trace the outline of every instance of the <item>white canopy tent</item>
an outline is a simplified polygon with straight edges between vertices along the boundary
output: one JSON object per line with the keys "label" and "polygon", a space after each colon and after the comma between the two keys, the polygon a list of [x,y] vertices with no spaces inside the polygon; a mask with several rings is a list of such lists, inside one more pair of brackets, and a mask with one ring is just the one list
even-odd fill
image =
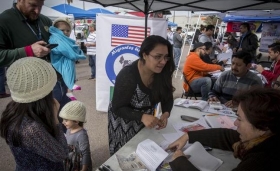
{"label": "white canopy tent", "polygon": [[[225,16],[229,12],[239,11],[258,10],[280,10],[280,0],[81,0],[84,1],[100,4],[104,7],[111,6],[123,8],[143,12],[145,15],[145,21],[146,19],[145,26],[147,30],[147,25],[148,15],[151,13],[169,10],[178,11],[200,11],[198,12],[205,11],[215,11],[220,13]],[[147,31],[145,31],[145,37],[147,37]]]}
{"label": "white canopy tent", "polygon": [[148,10],[151,11],[173,10],[176,11],[216,11],[223,12],[241,10],[265,10],[280,9],[280,0],[84,0],[84,1],[96,3],[101,5],[105,7],[110,6],[120,7],[122,8],[145,12],[145,5],[148,4]]}
{"label": "white canopy tent", "polygon": [[[71,19],[73,18],[73,16],[67,15],[57,11],[49,7],[45,6],[43,6],[41,11],[41,15],[42,14],[49,17],[51,20],[55,20],[56,18],[63,17],[67,17]],[[13,5],[12,1],[4,1],[6,2],[1,2],[0,10],[0,14],[1,13],[7,9],[13,8],[12,7],[12,3]]]}
{"label": "white canopy tent", "polygon": [[275,10],[280,9],[280,0],[81,0],[85,1],[99,4],[105,7],[110,6],[118,7],[122,8],[129,9],[136,11],[142,11],[145,15],[146,20],[145,27],[147,27],[147,21],[149,13],[167,10],[182,11],[215,11],[224,13],[230,11],[234,11],[257,10]]}
{"label": "white canopy tent", "polygon": [[75,20],[74,19],[73,15],[67,15],[51,8],[46,6],[43,6],[41,11],[41,15],[42,14],[48,17],[52,20],[55,20],[56,18],[63,17],[67,17],[71,19],[71,20]]}

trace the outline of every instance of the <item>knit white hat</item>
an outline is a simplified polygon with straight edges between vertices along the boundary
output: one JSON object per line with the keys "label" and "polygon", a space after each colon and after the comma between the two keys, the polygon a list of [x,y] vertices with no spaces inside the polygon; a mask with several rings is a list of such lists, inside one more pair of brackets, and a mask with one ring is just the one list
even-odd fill
{"label": "knit white hat", "polygon": [[72,27],[71,20],[69,18],[65,17],[60,17],[56,19],[55,19],[53,23],[53,25],[54,27],[56,23],[61,22],[66,22],[64,23],[68,24],[69,28],[70,26],[70,31],[72,31]]}
{"label": "knit white hat", "polygon": [[24,57],[16,61],[8,68],[7,73],[7,83],[10,90],[12,99],[16,102],[21,103],[28,103],[36,101],[43,98],[51,92],[56,84],[57,78],[56,72],[50,64],[43,60],[35,57]]}
{"label": "knit white hat", "polygon": [[86,108],[84,104],[82,102],[78,101],[70,101],[72,102],[68,102],[61,110],[59,114],[59,115],[61,118],[76,121],[85,122],[86,112]]}

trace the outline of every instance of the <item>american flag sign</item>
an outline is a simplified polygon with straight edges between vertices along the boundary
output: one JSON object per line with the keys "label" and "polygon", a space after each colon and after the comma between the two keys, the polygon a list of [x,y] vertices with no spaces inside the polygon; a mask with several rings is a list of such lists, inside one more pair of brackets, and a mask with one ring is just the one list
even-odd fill
{"label": "american flag sign", "polygon": [[[133,44],[140,47],[145,37],[145,27],[139,26],[132,26],[126,25],[112,24],[111,42],[111,46],[115,47],[116,46],[124,44]],[[148,27],[147,30],[147,36],[151,35],[150,34],[150,27]]]}

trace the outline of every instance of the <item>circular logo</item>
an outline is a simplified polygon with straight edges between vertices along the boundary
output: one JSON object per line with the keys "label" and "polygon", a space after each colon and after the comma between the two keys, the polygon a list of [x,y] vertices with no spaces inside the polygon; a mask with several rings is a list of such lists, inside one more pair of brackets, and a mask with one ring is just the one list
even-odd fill
{"label": "circular logo", "polygon": [[[121,69],[127,65],[132,63],[135,60],[139,58],[138,54],[140,50],[141,49],[137,46],[129,44],[125,44],[127,45],[121,45],[116,47],[108,54],[105,65],[106,72],[107,76],[112,83],[115,84],[115,82],[116,76]],[[114,62],[118,59],[119,59],[118,63]]]}

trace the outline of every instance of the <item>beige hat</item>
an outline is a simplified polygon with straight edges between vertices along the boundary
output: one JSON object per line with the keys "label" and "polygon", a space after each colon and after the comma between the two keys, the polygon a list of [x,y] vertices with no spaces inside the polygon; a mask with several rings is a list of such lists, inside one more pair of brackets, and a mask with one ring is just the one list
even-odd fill
{"label": "beige hat", "polygon": [[72,31],[72,27],[71,20],[69,18],[65,17],[59,17],[61,18],[56,18],[58,19],[54,20],[53,25],[54,27],[56,23],[61,22],[66,22],[64,23],[68,24],[69,28],[70,26],[70,31]]}
{"label": "beige hat", "polygon": [[72,101],[68,103],[61,109],[59,115],[61,118],[76,121],[85,122],[86,112],[86,108],[84,104],[82,102],[78,101]]}
{"label": "beige hat", "polygon": [[8,68],[7,73],[7,83],[10,90],[12,99],[16,102],[21,103],[28,103],[36,101],[43,98],[49,94],[53,89],[57,81],[57,77],[56,73],[54,69],[50,64],[43,60],[35,57],[24,57],[16,61]]}

